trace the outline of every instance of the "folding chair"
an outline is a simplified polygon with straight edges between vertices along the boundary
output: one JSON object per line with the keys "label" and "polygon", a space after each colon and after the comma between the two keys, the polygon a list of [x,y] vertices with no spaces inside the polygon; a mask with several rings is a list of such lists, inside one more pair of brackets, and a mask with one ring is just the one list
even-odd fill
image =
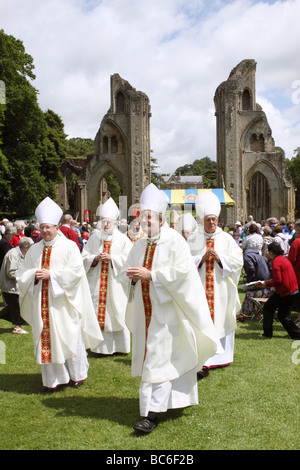
{"label": "folding chair", "polygon": [[[251,299],[254,303],[258,309],[258,311],[254,314],[252,315],[251,320],[258,314],[262,315],[263,307],[264,307],[264,303],[268,301],[268,298],[256,298],[252,297]],[[259,321],[259,323],[262,321],[263,317],[264,316],[262,316]]]}

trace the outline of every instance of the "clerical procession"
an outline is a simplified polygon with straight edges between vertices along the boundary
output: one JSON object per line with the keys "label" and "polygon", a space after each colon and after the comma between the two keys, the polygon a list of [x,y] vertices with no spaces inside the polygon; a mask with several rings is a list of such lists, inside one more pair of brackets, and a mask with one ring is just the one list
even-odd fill
{"label": "clerical procession", "polygon": [[207,1],[69,0],[0,0],[0,407],[0,450],[100,450],[98,464],[140,467],[147,465],[201,465],[202,450],[299,450],[300,310],[300,88],[298,57],[300,0]]}
{"label": "clerical procession", "polygon": [[[138,418],[132,429],[138,434],[149,434],[158,426],[161,415],[172,409],[179,409],[199,405],[198,382],[209,376],[209,370],[228,367],[234,362],[235,332],[241,309],[238,287],[246,253],[255,251],[255,246],[244,246],[252,234],[247,235],[242,244],[218,225],[221,205],[217,196],[208,190],[202,192],[195,201],[196,217],[189,212],[178,216],[177,224],[172,229],[165,216],[169,202],[164,192],[151,183],[142,191],[134,222],[135,239],[129,225],[126,232],[121,229],[118,206],[111,197],[99,209],[100,219],[82,246],[74,240],[74,233],[81,240],[76,231],[63,224],[63,210],[48,196],[35,208],[36,225],[30,233],[20,232],[15,248],[11,243],[12,223],[6,222],[0,244],[3,253],[0,279],[2,291],[6,305],[0,317],[14,324],[14,334],[32,334],[35,360],[41,369],[41,388],[32,392],[53,395],[67,387],[78,388],[84,385],[89,375],[88,350],[101,357],[131,353],[131,375],[140,378]],[[264,304],[261,339],[271,339],[274,313],[278,307],[278,319],[291,339],[300,339],[300,329],[289,315],[299,295],[297,273],[297,239],[290,247],[288,257],[275,238],[268,245],[266,257],[272,261],[269,280],[254,279],[260,289],[269,288],[268,301]],[[251,220],[244,229],[251,233],[251,227],[258,225]],[[14,288],[7,289],[8,276]],[[38,230],[40,236],[31,238],[31,234]]]}

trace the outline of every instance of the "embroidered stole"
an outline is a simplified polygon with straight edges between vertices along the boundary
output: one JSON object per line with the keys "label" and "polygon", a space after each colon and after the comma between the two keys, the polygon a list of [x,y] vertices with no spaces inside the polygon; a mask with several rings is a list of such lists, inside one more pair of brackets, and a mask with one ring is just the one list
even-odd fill
{"label": "embroidered stole", "polygon": [[[101,329],[103,332],[105,325],[106,304],[107,298],[108,278],[109,270],[109,266],[110,260],[101,260],[100,287],[99,292],[98,315],[98,322]],[[104,241],[103,252],[110,254],[111,245],[111,241]]]}
{"label": "embroidered stole", "polygon": [[135,237],[131,238],[129,234],[129,232],[127,232],[127,236],[129,239],[133,244],[138,240],[141,238],[143,238],[145,235],[145,233],[141,232],[138,233]]}
{"label": "embroidered stole", "polygon": [[[143,302],[144,306],[145,318],[145,349],[144,360],[145,360],[147,349],[147,344],[148,330],[150,323],[152,312],[152,306],[150,296],[150,280],[142,280],[141,283]],[[147,268],[147,269],[151,270],[156,244],[155,242],[148,242],[144,258],[143,267]]]}
{"label": "embroidered stole", "polygon": [[[206,296],[211,317],[214,323],[214,260],[211,256],[206,262],[206,267],[205,288]],[[214,249],[214,239],[212,238],[208,238],[206,242],[206,251],[211,248]]]}
{"label": "embroidered stole", "polygon": [[[51,363],[51,342],[50,329],[49,306],[49,288],[50,280],[45,278],[42,282],[42,298],[41,315],[43,324],[43,328],[41,334],[41,360],[42,364],[46,364]],[[50,270],[50,258],[52,249],[52,245],[50,246],[44,246],[42,257],[42,261],[41,268]]]}

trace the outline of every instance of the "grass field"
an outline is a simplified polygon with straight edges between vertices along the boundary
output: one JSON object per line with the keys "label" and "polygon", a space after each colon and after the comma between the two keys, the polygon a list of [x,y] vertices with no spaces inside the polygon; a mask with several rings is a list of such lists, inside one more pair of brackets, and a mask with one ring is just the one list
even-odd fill
{"label": "grass field", "polygon": [[[158,427],[149,435],[138,436],[132,428],[139,418],[138,390],[139,379],[131,377],[130,355],[101,358],[89,353],[89,377],[85,384],[78,389],[67,388],[50,396],[40,394],[41,380],[40,368],[34,361],[32,335],[13,335],[11,325],[4,321],[0,321],[0,358],[0,385],[0,449],[5,450],[150,450],[299,450],[299,416],[300,342],[295,342],[288,337],[279,322],[275,324],[273,340],[258,340],[261,327],[257,320],[247,320],[237,325],[234,362],[227,368],[211,371],[208,377],[198,382],[199,394],[199,405],[181,410],[172,410],[161,416]],[[30,327],[24,327],[30,332]]]}

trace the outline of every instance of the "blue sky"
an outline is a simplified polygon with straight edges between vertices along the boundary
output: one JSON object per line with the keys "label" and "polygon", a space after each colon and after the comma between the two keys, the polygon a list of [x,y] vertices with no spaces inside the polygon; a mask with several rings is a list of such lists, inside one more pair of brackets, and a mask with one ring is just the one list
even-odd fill
{"label": "blue sky", "polygon": [[216,158],[216,127],[213,98],[217,86],[227,79],[232,69],[243,59],[253,59],[257,62],[256,81],[256,100],[266,113],[276,145],[284,149],[288,158],[292,157],[295,149],[300,146],[300,102],[299,30],[300,0],[270,1],[240,0],[225,1],[215,0],[27,0],[0,0],[0,26],[5,32],[23,41],[26,50],[34,59],[36,78],[34,85],[39,91],[39,100],[42,110],[51,109],[61,116],[68,136],[94,138],[102,120],[110,105],[110,76],[117,72],[134,87],[148,95],[151,106],[151,147],[163,173],[173,172],[177,167],[203,157]]}

